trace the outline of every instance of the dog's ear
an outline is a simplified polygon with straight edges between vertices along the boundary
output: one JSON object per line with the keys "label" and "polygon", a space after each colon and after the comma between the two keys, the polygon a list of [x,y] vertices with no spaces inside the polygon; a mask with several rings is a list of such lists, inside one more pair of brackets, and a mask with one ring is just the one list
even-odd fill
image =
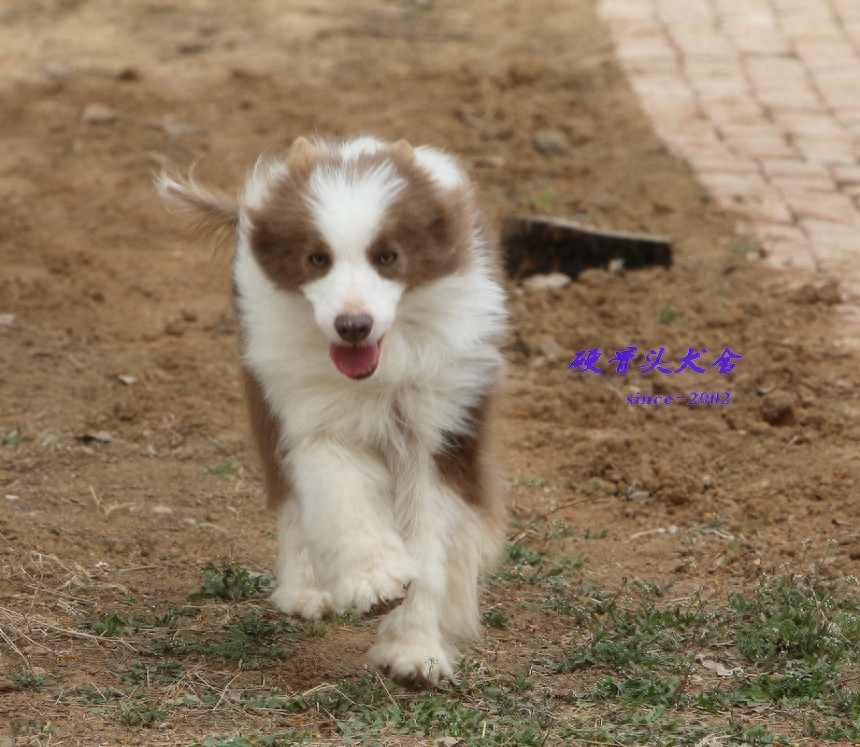
{"label": "dog's ear", "polygon": [[293,141],[288,152],[287,159],[287,164],[291,174],[307,176],[325,155],[325,151],[312,143],[304,137],[300,136]]}
{"label": "dog's ear", "polygon": [[415,153],[411,144],[406,139],[402,139],[390,145],[390,150],[395,157],[401,159],[404,164],[412,164],[415,160]]}
{"label": "dog's ear", "polygon": [[178,178],[163,172],[155,178],[155,184],[160,196],[169,202],[196,213],[199,218],[197,228],[204,235],[214,234],[223,230],[232,231],[236,229],[239,219],[239,208],[236,200],[222,193],[212,191],[202,186],[194,180],[193,175],[186,178]]}

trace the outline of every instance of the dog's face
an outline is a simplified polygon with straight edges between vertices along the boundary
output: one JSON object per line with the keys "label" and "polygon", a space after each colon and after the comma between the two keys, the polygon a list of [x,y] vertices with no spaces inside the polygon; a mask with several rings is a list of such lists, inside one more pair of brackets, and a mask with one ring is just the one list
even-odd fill
{"label": "dog's face", "polygon": [[369,138],[337,143],[312,144],[301,137],[293,145],[286,160],[263,159],[249,177],[242,198],[232,214],[225,202],[191,182],[184,185],[163,176],[159,185],[163,194],[209,213],[212,222],[234,223],[263,271],[282,291],[302,293],[312,306],[316,323],[330,343],[329,355],[340,373],[356,379],[372,376],[379,362],[384,338],[395,322],[398,303],[407,290],[458,271],[467,261],[473,230],[468,181],[453,159],[432,148],[413,148],[403,141],[391,145]]}

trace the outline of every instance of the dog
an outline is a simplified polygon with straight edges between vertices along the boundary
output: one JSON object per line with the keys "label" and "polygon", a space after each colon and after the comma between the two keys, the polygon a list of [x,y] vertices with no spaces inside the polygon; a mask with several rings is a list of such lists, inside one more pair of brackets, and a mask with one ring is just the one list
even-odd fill
{"label": "dog", "polygon": [[368,658],[389,678],[406,687],[434,687],[454,677],[458,645],[479,635],[478,577],[497,556],[505,515],[491,444],[492,414],[504,371],[499,346],[507,321],[497,247],[487,239],[469,180],[455,158],[432,147],[362,137],[343,141],[296,139],[286,155],[260,158],[237,199],[202,188],[195,180],[162,175],[156,180],[161,196],[199,213],[204,228],[235,230],[234,297],[241,333],[241,357],[251,426],[263,464],[268,505],[276,512],[279,551],[273,603],[284,612],[312,620],[349,610],[365,613],[393,607],[382,619]]}

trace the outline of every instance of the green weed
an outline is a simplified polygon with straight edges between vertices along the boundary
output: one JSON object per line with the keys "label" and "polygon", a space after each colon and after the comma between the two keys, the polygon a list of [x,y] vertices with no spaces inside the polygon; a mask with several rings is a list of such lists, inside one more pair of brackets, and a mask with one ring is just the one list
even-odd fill
{"label": "green weed", "polygon": [[206,658],[238,662],[241,669],[250,670],[260,669],[268,660],[275,659],[285,660],[292,656],[293,651],[282,646],[283,643],[292,643],[301,639],[303,634],[302,626],[294,621],[280,618],[276,623],[267,619],[267,610],[252,608],[245,611],[244,617],[226,628],[226,637],[180,635],[180,642],[186,651],[200,654]]}
{"label": "green weed", "polygon": [[33,438],[24,434],[32,429],[28,426],[23,426],[18,422],[13,431],[0,429],[0,444],[7,446],[18,446],[27,443],[32,442]]}
{"label": "green weed", "polygon": [[658,323],[667,325],[671,324],[683,317],[683,312],[676,309],[667,303],[660,311],[658,315]]}
{"label": "green weed", "polygon": [[170,718],[170,712],[163,704],[147,699],[139,700],[124,699],[115,708],[114,716],[119,722],[128,726],[146,728],[152,727]]}
{"label": "green weed", "polygon": [[11,674],[10,678],[18,690],[31,690],[40,691],[47,683],[47,675],[43,672],[38,672],[28,668],[23,668],[17,672]]}
{"label": "green weed", "polygon": [[253,574],[248,570],[235,566],[228,560],[222,560],[221,568],[210,562],[204,569],[204,579],[202,587],[196,592],[189,595],[189,600],[194,601],[209,598],[219,599],[229,602],[236,602],[260,596],[270,591],[274,585],[274,579],[268,574]]}
{"label": "green weed", "polygon": [[230,475],[238,465],[236,462],[228,461],[226,462],[222,462],[212,467],[205,469],[205,473],[213,475]]}

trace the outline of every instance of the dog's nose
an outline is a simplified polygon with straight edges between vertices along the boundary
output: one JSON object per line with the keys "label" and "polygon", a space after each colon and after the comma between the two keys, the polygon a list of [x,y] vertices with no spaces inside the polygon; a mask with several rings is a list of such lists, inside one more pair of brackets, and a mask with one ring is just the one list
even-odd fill
{"label": "dog's nose", "polygon": [[345,314],[337,316],[334,325],[336,330],[340,337],[346,342],[355,344],[360,343],[368,337],[372,329],[373,321],[369,315],[350,315]]}

